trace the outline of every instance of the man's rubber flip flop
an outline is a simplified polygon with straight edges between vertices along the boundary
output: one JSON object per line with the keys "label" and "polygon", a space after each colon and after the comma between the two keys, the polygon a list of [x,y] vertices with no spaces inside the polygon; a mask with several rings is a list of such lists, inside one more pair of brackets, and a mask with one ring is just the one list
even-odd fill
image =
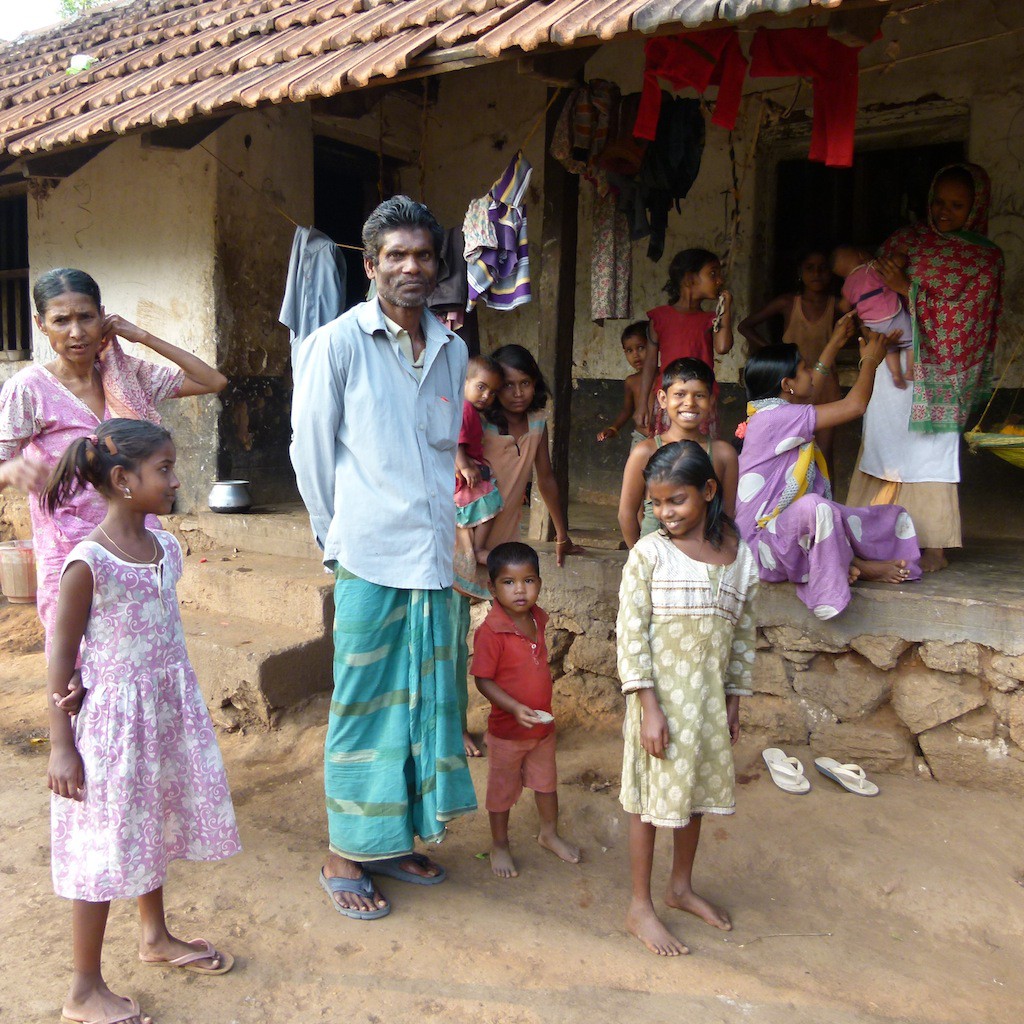
{"label": "man's rubber flip flop", "polygon": [[805,777],[802,763],[796,757],[788,757],[783,750],[776,748],[766,748],[761,754],[769,770],[773,782],[781,789],[786,792],[799,795],[805,794],[811,789],[809,780]]}
{"label": "man's rubber flip flop", "polygon": [[879,786],[867,780],[864,770],[857,764],[842,764],[833,758],[825,757],[815,758],[815,765],[818,771],[838,784],[851,793],[862,796],[870,797],[879,794]]}
{"label": "man's rubber flip flop", "polygon": [[334,894],[339,892],[354,893],[374,902],[376,893],[372,880],[365,873],[357,879],[350,879],[337,877],[327,878],[321,869],[319,876],[320,883],[330,897],[331,904],[336,911],[347,917],[359,920],[374,920],[387,916],[391,911],[391,904],[368,911],[343,906],[334,899]]}
{"label": "man's rubber flip flop", "polygon": [[406,870],[400,866],[403,861],[412,861],[424,868],[428,868],[433,864],[427,857],[421,854],[413,853],[377,861],[363,862],[363,868],[369,875],[380,875],[413,884],[430,886],[438,884],[444,881],[446,877],[446,869],[439,865],[434,865],[439,869],[437,875],[425,876]]}

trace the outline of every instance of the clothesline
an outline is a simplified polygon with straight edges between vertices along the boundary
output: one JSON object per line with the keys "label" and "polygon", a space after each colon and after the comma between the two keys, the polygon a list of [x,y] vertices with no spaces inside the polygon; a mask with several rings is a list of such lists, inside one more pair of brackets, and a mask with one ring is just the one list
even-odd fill
{"label": "clothesline", "polygon": [[[198,148],[203,149],[207,154],[269,205],[272,209],[285,219],[297,229],[303,227],[285,211],[270,199],[262,192],[245,179],[243,172],[234,170],[223,160],[201,143]],[[338,247],[362,253],[364,247],[350,245],[342,243],[335,243]]]}
{"label": "clothesline", "polygon": [[[291,224],[295,229],[303,227],[284,210],[270,199],[260,190],[253,185],[244,177],[243,172],[234,169],[202,143],[198,146],[255,194],[261,198],[276,212]],[[524,150],[542,123],[547,113],[564,88],[560,86],[556,88],[545,107],[534,122],[518,149],[520,151]],[[337,247],[362,253],[364,247],[335,242]]]}

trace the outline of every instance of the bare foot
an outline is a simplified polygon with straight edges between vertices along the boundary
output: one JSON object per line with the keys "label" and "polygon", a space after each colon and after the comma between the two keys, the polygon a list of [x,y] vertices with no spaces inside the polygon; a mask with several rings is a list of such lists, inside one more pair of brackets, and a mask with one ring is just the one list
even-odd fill
{"label": "bare foot", "polygon": [[924,548],[921,553],[920,566],[922,572],[932,572],[940,570],[948,566],[948,561],[945,556],[942,548]]}
{"label": "bare foot", "polygon": [[471,735],[468,731],[463,731],[463,737],[464,749],[466,757],[482,757],[481,751],[475,743]]}
{"label": "bare foot", "polygon": [[848,581],[851,585],[861,577],[861,571],[857,566],[851,563],[851,564],[848,570]]}
{"label": "bare foot", "polygon": [[502,878],[511,878],[518,877],[518,871],[513,860],[509,847],[492,846],[489,856],[492,870],[495,876]]}
{"label": "bare foot", "polygon": [[[139,957],[144,963],[165,963],[181,957],[204,949],[203,939],[188,943],[169,934],[154,943],[140,943]],[[225,974],[233,962],[231,958],[214,950],[213,954],[190,962],[187,967],[195,973]]]}
{"label": "bare foot", "polygon": [[897,584],[906,582],[909,575],[905,560],[890,560],[882,561],[854,558],[853,565],[860,570],[860,579],[865,581],[882,582]]}
{"label": "bare foot", "polygon": [[61,1011],[63,1016],[69,1020],[82,1022],[115,1018],[122,1014],[135,1011],[134,1016],[126,1017],[123,1024],[152,1024],[152,1018],[142,1013],[134,1000],[116,995],[109,990],[105,983],[101,982],[96,988],[76,995],[69,994]]}
{"label": "bare foot", "polygon": [[[367,912],[388,906],[388,901],[374,884],[372,896],[368,897],[358,893],[340,891],[331,893],[332,898],[342,907]],[[361,864],[338,856],[332,853],[323,868],[323,872],[326,878],[338,877],[354,880],[361,878],[365,873]]]}
{"label": "bare foot", "polygon": [[733,928],[728,914],[691,890],[684,892],[675,892],[670,889],[666,894],[665,901],[667,906],[693,914],[712,926],[724,931],[729,931]]}
{"label": "bare foot", "polygon": [[893,382],[896,388],[900,390],[905,390],[908,385],[906,380],[903,375],[894,373],[892,376]]}
{"label": "bare foot", "polygon": [[566,841],[556,832],[546,834],[542,832],[538,836],[538,844],[553,853],[565,862],[576,864],[580,862],[581,856],[580,848]]}
{"label": "bare foot", "polygon": [[689,954],[689,949],[682,942],[672,935],[658,917],[650,901],[643,902],[632,900],[626,916],[626,929],[652,952],[661,956],[676,956]]}

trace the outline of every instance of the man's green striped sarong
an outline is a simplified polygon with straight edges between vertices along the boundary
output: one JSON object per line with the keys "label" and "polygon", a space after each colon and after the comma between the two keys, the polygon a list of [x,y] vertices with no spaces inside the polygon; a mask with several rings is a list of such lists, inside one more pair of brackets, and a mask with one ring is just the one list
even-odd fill
{"label": "man's green striped sarong", "polygon": [[405,590],[369,583],[336,566],[334,642],[334,686],[325,745],[325,788],[331,850],[356,861],[381,859],[411,852],[417,835],[426,841],[442,841],[446,821],[476,809],[476,801],[464,751],[454,672],[450,618],[451,590]]}

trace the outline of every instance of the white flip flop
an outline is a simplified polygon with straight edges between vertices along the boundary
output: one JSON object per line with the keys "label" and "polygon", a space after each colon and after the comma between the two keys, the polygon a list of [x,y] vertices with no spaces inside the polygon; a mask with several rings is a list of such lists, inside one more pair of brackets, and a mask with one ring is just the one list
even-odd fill
{"label": "white flip flop", "polygon": [[870,797],[879,794],[879,787],[867,779],[864,771],[857,763],[842,764],[833,758],[827,757],[820,757],[815,759],[815,766],[818,771],[838,784],[851,793],[862,796]]}
{"label": "white flip flop", "polygon": [[784,751],[778,748],[766,748],[761,754],[768,768],[773,782],[782,790],[789,793],[801,795],[807,793],[811,787],[809,780],[805,777],[802,763],[797,758],[787,756]]}

